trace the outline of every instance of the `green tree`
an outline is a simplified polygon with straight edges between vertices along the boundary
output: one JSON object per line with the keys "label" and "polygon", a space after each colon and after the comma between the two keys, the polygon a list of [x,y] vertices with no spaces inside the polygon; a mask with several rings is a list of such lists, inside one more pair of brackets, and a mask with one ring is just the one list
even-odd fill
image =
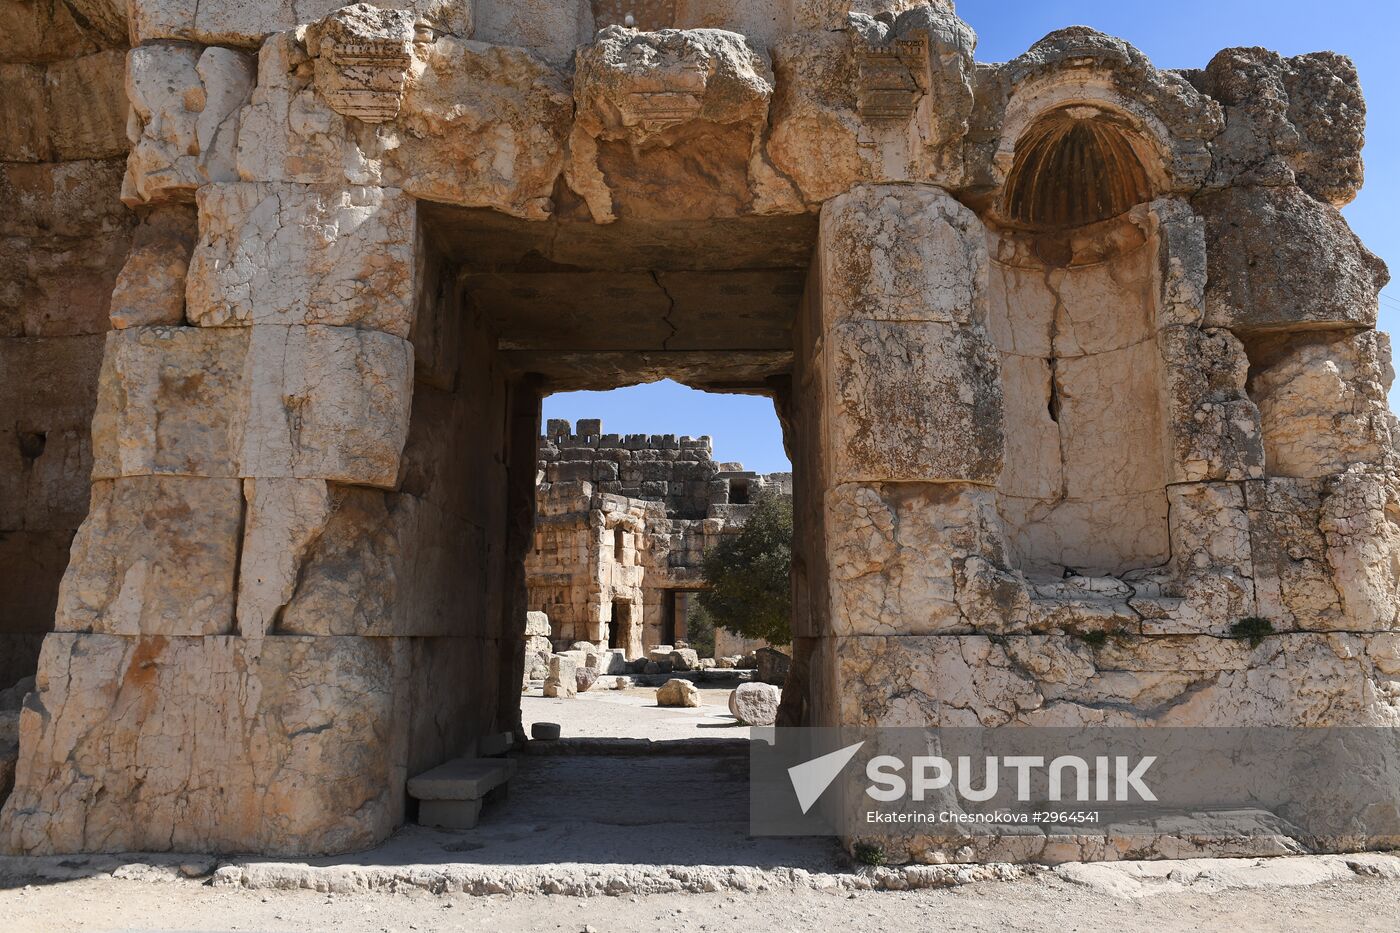
{"label": "green tree", "polygon": [[725,537],[705,555],[701,570],[707,589],[699,593],[698,602],[714,623],[742,637],[763,639],[776,646],[791,643],[791,597],[790,576],[792,557],[793,514],[791,498],[770,493],[757,499],[741,531]]}

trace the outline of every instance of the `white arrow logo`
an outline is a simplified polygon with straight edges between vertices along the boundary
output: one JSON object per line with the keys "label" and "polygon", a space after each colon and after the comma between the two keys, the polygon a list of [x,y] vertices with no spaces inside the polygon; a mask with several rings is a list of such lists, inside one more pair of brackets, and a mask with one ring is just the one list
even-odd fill
{"label": "white arrow logo", "polygon": [[789,768],[788,772],[803,814],[807,813],[863,745],[863,741]]}

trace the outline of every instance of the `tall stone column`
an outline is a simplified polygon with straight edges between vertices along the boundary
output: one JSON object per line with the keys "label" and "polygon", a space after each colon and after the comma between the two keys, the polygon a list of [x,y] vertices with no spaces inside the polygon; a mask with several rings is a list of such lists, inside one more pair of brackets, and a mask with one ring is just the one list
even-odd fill
{"label": "tall stone column", "polygon": [[941,189],[927,186],[888,185],[857,188],[827,203],[821,217],[811,344],[800,352],[802,375],[821,394],[820,438],[825,541],[822,554],[829,583],[826,631],[813,674],[816,687],[813,721],[819,724],[861,724],[862,684],[851,682],[864,659],[883,654],[902,639],[969,631],[964,606],[978,595],[987,568],[1003,562],[994,495],[1003,453],[1001,393],[997,358],[985,331],[987,255],[984,227],[974,214]]}

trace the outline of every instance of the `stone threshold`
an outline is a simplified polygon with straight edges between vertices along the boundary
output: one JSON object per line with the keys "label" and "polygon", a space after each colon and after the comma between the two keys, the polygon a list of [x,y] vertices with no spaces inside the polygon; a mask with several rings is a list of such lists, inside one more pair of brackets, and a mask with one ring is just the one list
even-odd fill
{"label": "stone threshold", "polygon": [[40,857],[0,856],[0,885],[56,883],[94,877],[149,883],[191,883],[250,890],[305,890],[341,894],[402,891],[410,887],[436,894],[553,894],[585,897],[732,891],[746,893],[774,890],[856,891],[905,891],[997,882],[1010,883],[1051,876],[1118,899],[1134,899],[1177,892],[1292,888],[1347,881],[1400,880],[1400,852],[1362,854],[1071,863],[1055,866],[998,864],[976,865],[921,865],[817,871],[789,867],[559,864],[486,866],[469,864],[313,864],[245,859],[219,861],[210,856],[132,854]]}

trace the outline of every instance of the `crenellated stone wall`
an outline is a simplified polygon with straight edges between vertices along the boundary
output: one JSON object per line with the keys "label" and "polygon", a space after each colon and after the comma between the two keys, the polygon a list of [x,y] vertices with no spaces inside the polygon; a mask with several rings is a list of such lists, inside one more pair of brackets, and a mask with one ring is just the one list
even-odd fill
{"label": "crenellated stone wall", "polygon": [[686,598],[704,585],[699,569],[704,555],[723,535],[738,533],[759,496],[793,494],[791,473],[760,474],[744,470],[740,463],[714,461],[710,437],[603,434],[599,419],[581,419],[576,428],[565,420],[551,419],[539,443],[539,482],[534,548],[526,562],[530,609],[547,614],[556,646],[563,649],[580,640],[625,650],[629,659],[643,657],[650,648],[687,638]]}
{"label": "crenellated stone wall", "polygon": [[[1052,33],[1010,63],[976,63],[974,34],[942,0],[684,0],[643,4],[385,0],[384,6],[171,0],[37,4],[0,0],[1,186],[15,205],[0,224],[0,410],[19,413],[0,427],[0,634],[26,674],[43,631],[36,690],[26,699],[14,791],[0,816],[0,846],[18,852],[168,849],[317,853],[381,841],[402,819],[405,775],[469,750],[479,735],[516,727],[535,510],[542,396],[662,378],[774,398],[795,468],[794,650],[782,721],[825,725],[1060,724],[1397,725],[1400,696],[1400,494],[1389,343],[1374,327],[1386,271],[1337,213],[1360,190],[1364,105],[1354,68],[1344,56],[1228,49],[1198,71],[1161,71],[1128,43],[1079,26]],[[586,523],[539,524],[553,546],[624,554],[613,582],[637,605],[635,568],[684,567],[696,536],[646,547],[646,516],[711,523],[721,471],[692,445],[603,439],[558,429],[544,479]],[[901,853],[922,860],[1008,857],[929,838]],[[577,623],[590,640],[606,638],[601,582]],[[1269,627],[1256,644],[1234,637],[1242,620]]]}

